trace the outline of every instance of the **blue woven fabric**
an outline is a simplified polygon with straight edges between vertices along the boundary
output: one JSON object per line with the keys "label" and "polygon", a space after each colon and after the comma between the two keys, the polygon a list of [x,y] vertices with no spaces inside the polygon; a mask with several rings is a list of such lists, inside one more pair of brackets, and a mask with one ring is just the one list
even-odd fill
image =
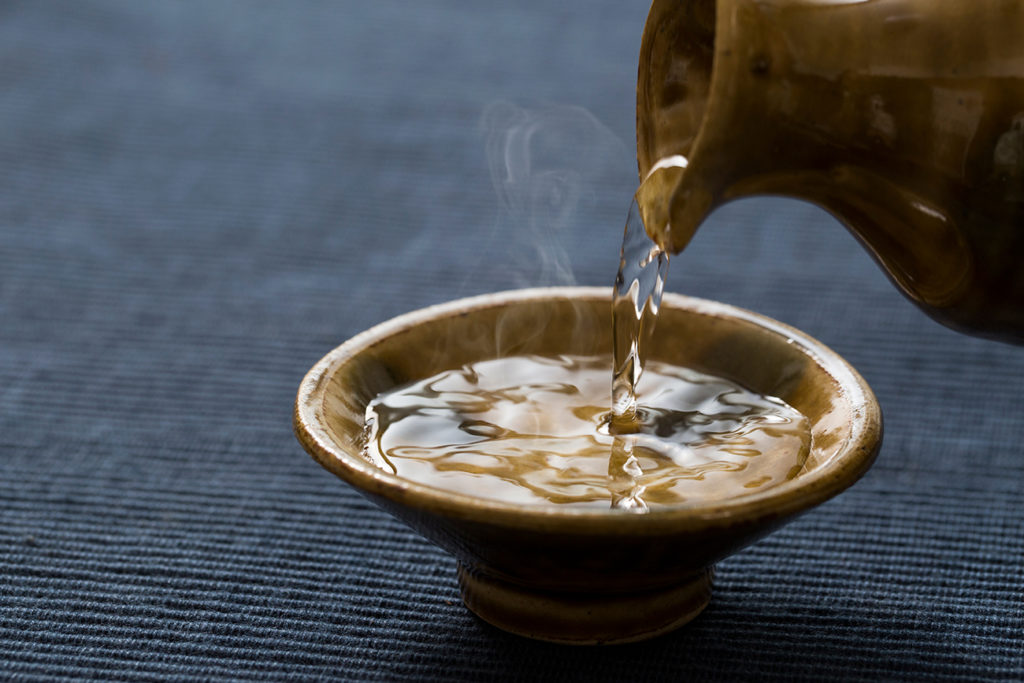
{"label": "blue woven fabric", "polygon": [[[886,442],[877,464],[857,486],[719,566],[713,603],[698,620],[677,633],[641,645],[571,650],[512,637],[475,620],[459,602],[453,560],[362,499],[306,457],[291,433],[290,412],[299,378],[327,350],[372,324],[420,306],[521,285],[568,281],[609,286],[636,168],[632,153],[636,59],[647,3],[593,0],[474,3],[455,0],[354,2],[10,0],[0,4],[0,679],[287,678],[529,680],[1024,678],[1024,350],[959,336],[935,325],[900,297],[853,239],[821,210],[770,198],[740,202],[717,213],[672,268],[668,289],[734,303],[779,318],[817,337],[849,359],[875,389],[886,416]],[[502,149],[514,143],[535,151],[512,165]]]}

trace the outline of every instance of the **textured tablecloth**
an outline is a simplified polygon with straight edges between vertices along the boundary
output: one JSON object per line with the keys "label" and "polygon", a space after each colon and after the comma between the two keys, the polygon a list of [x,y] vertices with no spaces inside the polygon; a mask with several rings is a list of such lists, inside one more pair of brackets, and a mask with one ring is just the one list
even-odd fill
{"label": "textured tablecloth", "polygon": [[475,2],[455,0],[350,2],[7,0],[0,5],[0,678],[285,678],[530,680],[1024,678],[1024,350],[956,335],[931,322],[902,298],[849,235],[817,208],[778,199],[744,200],[717,213],[672,268],[669,290],[726,301],[779,318],[817,337],[849,359],[875,388],[886,417],[886,440],[875,468],[852,489],[719,566],[713,600],[704,614],[679,632],[647,643],[602,649],[556,647],[506,635],[478,621],[460,604],[452,559],[370,504],[309,459],[292,436],[290,414],[297,383],[317,358],[352,335],[395,314],[462,296],[534,284],[610,285],[635,172],[633,119],[636,60],[647,4],[606,0]]}

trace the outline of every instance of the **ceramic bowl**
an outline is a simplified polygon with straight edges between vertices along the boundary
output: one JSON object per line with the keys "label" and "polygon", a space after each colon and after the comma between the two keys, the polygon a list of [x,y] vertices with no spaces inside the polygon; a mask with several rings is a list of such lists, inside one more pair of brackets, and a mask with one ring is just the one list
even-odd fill
{"label": "ceramic bowl", "polygon": [[720,303],[665,294],[650,357],[729,378],[757,392],[780,397],[808,417],[812,433],[811,451],[801,472],[788,482],[727,500],[656,508],[643,515],[607,509],[523,506],[447,492],[382,471],[362,456],[360,440],[367,403],[380,392],[469,362],[517,354],[608,354],[611,344],[609,288],[547,288],[487,295],[423,309],[378,325],[334,349],[311,369],[300,385],[294,413],[295,430],[302,445],[321,465],[456,557],[463,601],[479,617],[507,631],[542,640],[580,644],[625,642],[657,636],[692,620],[709,602],[713,564],[852,485],[872,464],[883,434],[879,406],[865,381],[836,353],[801,332],[766,317]]}

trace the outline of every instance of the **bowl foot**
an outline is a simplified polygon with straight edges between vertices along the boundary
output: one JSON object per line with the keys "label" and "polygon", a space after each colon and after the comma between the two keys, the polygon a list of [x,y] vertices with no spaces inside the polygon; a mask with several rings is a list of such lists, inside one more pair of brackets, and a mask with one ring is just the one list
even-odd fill
{"label": "bowl foot", "polygon": [[712,569],[708,568],[692,576],[685,582],[668,588],[625,594],[597,594],[539,591],[471,571],[459,562],[458,573],[463,602],[473,612],[485,621],[508,632],[535,639],[558,643],[588,645],[624,643],[649,639],[676,629],[695,618],[710,602]]}

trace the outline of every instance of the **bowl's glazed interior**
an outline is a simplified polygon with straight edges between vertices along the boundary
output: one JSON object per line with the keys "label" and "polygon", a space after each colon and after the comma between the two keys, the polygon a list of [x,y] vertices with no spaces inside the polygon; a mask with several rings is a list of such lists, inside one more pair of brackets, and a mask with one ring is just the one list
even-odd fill
{"label": "bowl's glazed interior", "polygon": [[711,565],[850,485],[870,467],[881,440],[881,416],[871,390],[845,361],[815,340],[775,321],[725,305],[666,294],[649,357],[729,378],[759,393],[777,396],[804,414],[811,425],[811,451],[799,475],[774,487],[730,499],[656,508],[641,516],[616,510],[570,508],[553,505],[522,506],[443,491],[380,470],[362,456],[360,440],[367,403],[385,390],[475,361],[512,355],[604,354],[611,348],[610,300],[607,288],[555,288],[516,291],[474,298],[417,311],[379,325],[333,350],[310,371],[300,388],[295,415],[296,432],[304,447],[324,466],[457,557],[465,604],[489,622],[523,635],[570,643],[618,642],[651,637],[690,621],[709,602]]}

